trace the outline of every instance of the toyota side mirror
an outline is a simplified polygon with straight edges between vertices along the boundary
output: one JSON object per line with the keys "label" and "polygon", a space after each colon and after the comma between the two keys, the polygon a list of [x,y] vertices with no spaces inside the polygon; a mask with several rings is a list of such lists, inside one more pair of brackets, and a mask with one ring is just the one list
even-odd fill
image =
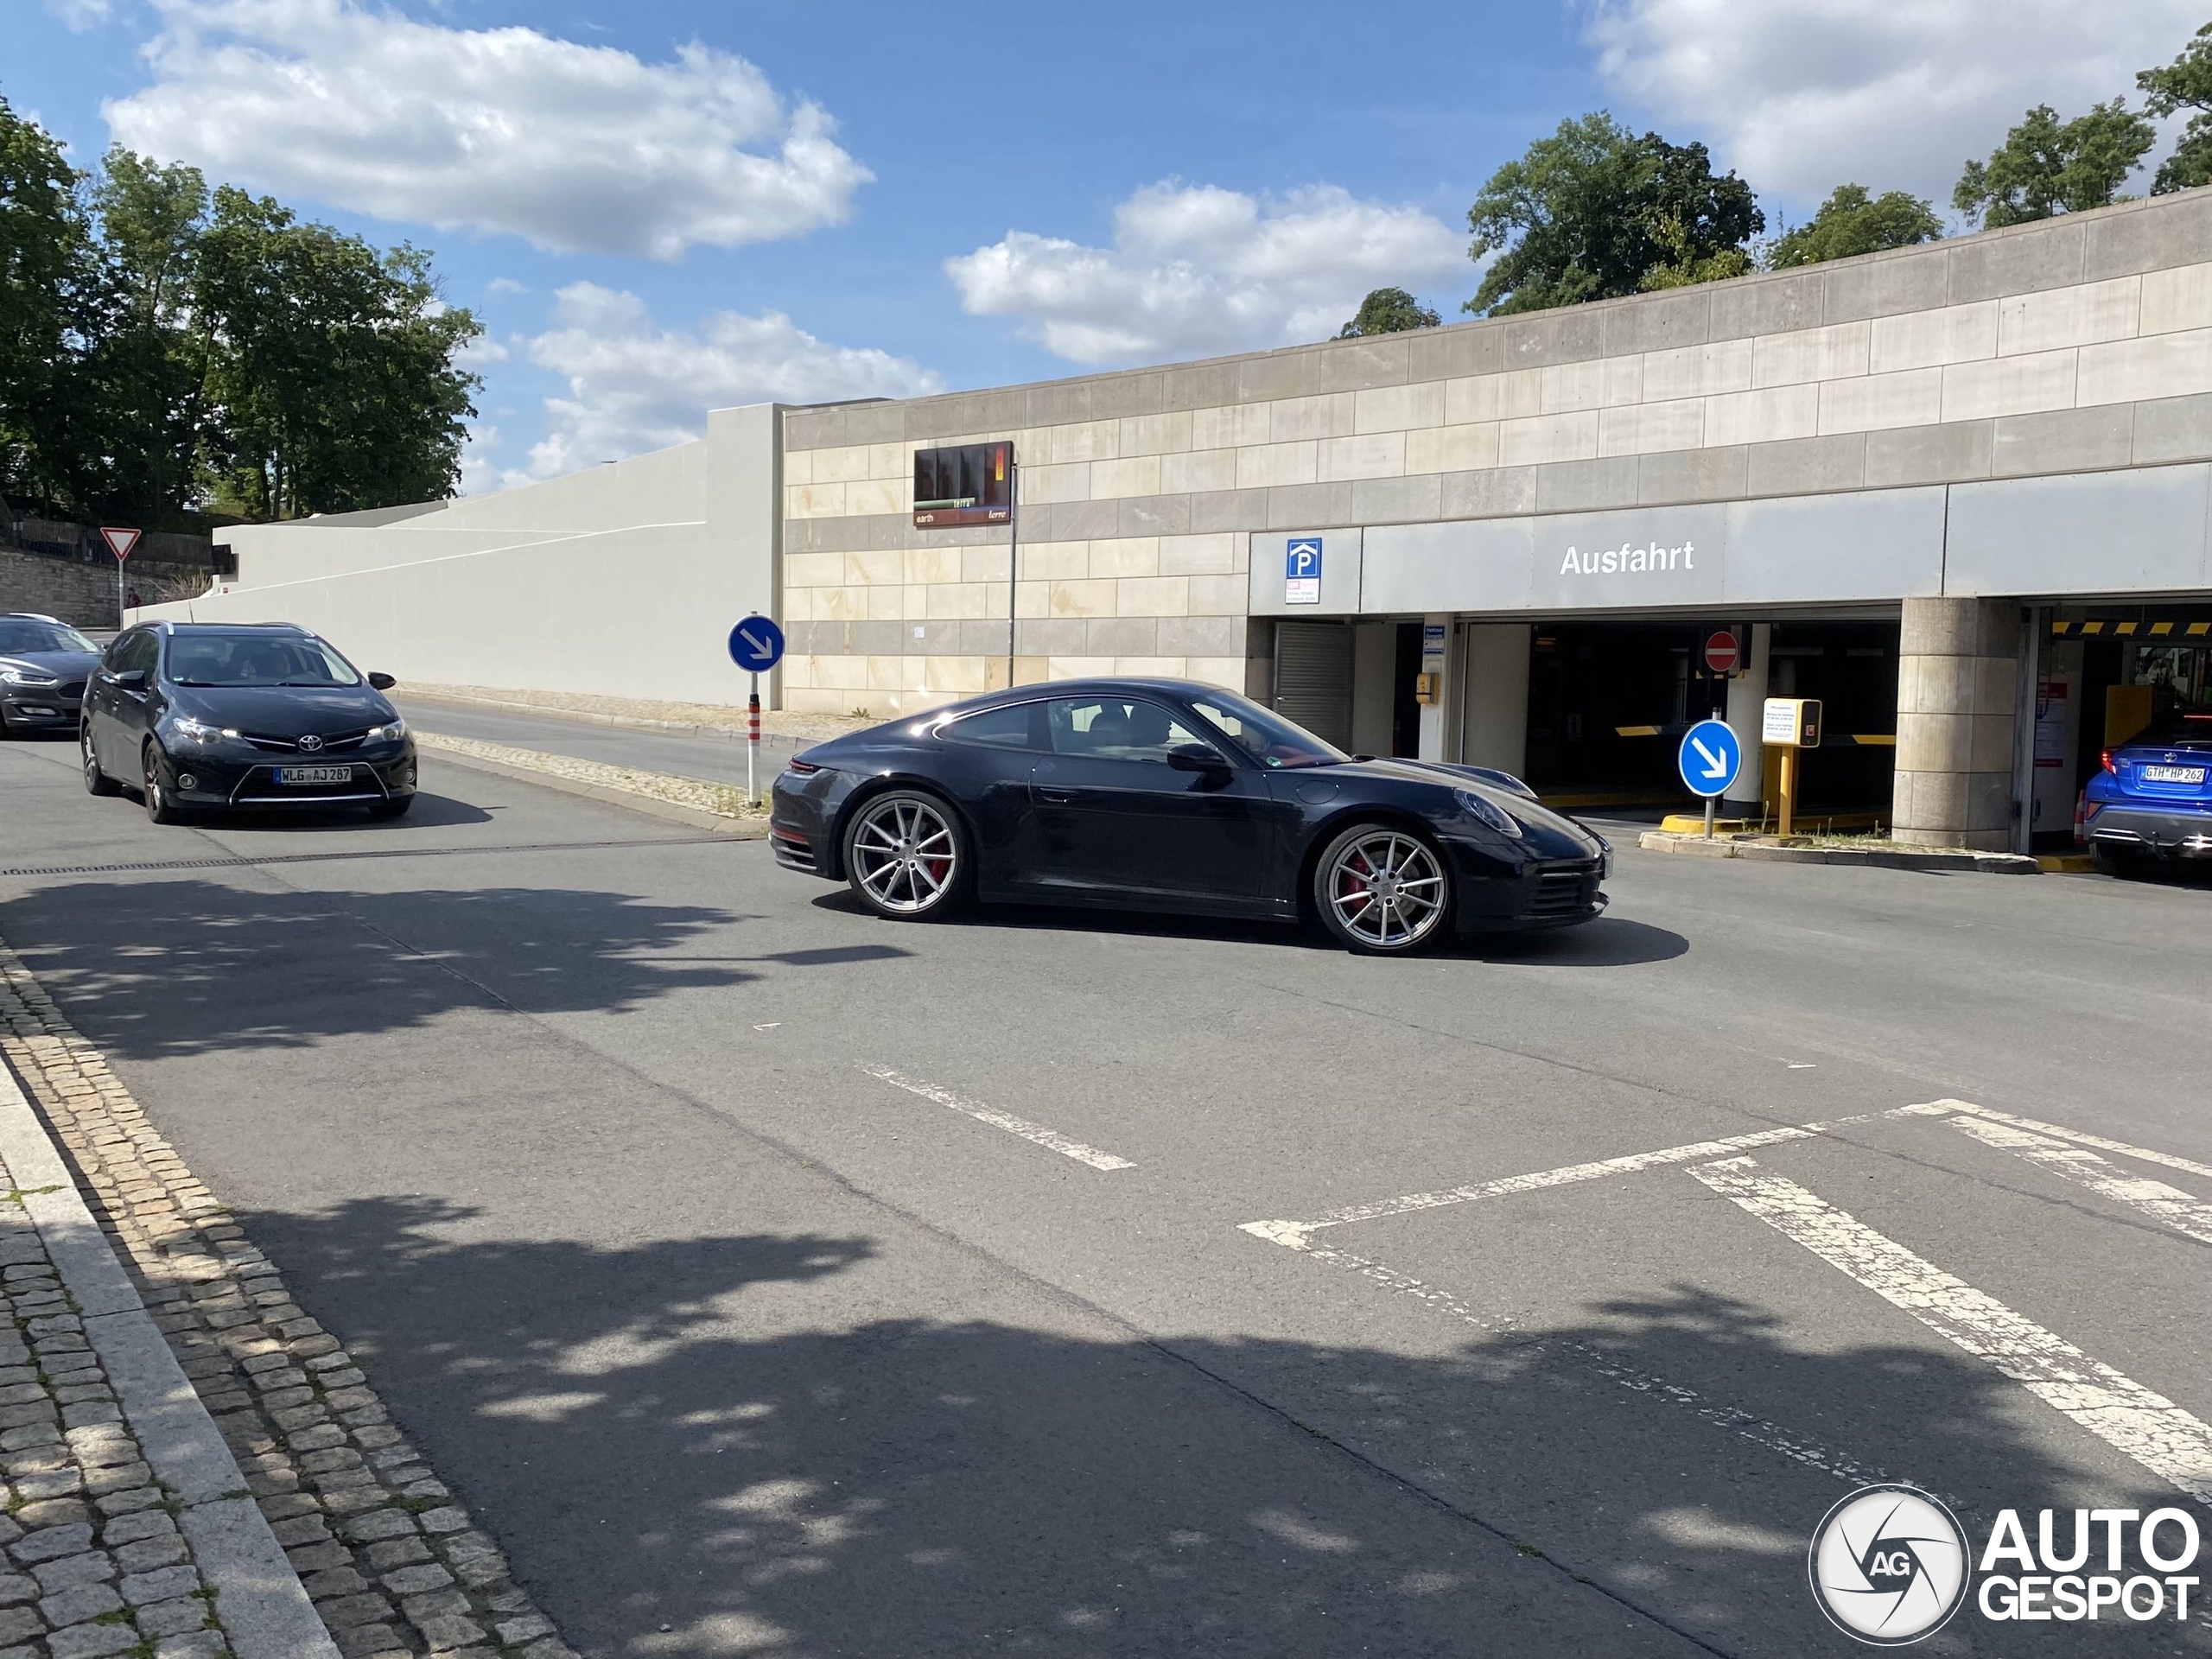
{"label": "toyota side mirror", "polygon": [[389,690],[397,684],[396,677],[387,673],[372,671],[367,675],[368,683],[372,688],[380,691]]}
{"label": "toyota side mirror", "polygon": [[148,678],[147,671],[143,669],[131,669],[116,673],[112,677],[114,684],[126,690],[142,690],[146,685]]}
{"label": "toyota side mirror", "polygon": [[1179,771],[1202,773],[1224,772],[1229,770],[1226,761],[1216,752],[1202,745],[1185,743],[1170,749],[1167,758],[1170,767]]}

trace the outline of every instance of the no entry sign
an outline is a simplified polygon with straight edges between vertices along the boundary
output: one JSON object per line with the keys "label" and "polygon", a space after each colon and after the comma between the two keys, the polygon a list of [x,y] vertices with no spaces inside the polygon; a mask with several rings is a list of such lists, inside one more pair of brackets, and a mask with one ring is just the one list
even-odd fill
{"label": "no entry sign", "polygon": [[1736,635],[1731,632],[1715,632],[1707,638],[1703,646],[1703,658],[1707,671],[1715,675],[1725,675],[1734,671],[1738,665],[1739,649]]}

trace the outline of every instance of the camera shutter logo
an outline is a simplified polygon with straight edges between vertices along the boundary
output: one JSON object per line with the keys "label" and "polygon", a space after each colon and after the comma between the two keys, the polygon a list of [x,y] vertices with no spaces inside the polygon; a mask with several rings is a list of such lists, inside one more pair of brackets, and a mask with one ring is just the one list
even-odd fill
{"label": "camera shutter logo", "polygon": [[1909,1485],[1886,1484],[1865,1488],[1840,1502],[1815,1529],[1808,1554],[1808,1572],[1815,1599],[1832,1624],[1859,1641],[1879,1646],[1901,1646],[1919,1641],[1942,1627],[1965,1601],[1969,1580],[1967,1545],[1958,1522],[1940,1501]]}

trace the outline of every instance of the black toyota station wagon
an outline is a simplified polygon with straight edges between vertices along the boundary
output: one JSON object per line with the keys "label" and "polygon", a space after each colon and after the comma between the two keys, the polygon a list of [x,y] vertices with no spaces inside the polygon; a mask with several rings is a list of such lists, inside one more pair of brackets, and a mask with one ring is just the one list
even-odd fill
{"label": "black toyota station wagon", "polygon": [[126,785],[140,791],[150,819],[163,824],[200,811],[358,806],[382,817],[406,813],[416,791],[416,753],[404,722],[382,692],[397,683],[387,674],[361,672],[328,643],[296,625],[183,624],[162,620],[130,628],[109,645],[86,689],[79,731],[85,785],[94,795],[111,795]]}

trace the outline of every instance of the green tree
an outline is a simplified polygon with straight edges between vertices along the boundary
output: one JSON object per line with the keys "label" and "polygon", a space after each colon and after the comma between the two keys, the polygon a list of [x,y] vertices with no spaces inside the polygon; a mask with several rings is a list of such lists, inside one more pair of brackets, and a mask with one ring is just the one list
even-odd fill
{"label": "green tree", "polygon": [[1968,161],[1954,193],[1954,206],[1990,229],[2109,205],[2156,138],[2151,120],[2127,110],[2124,99],[2115,99],[2063,124],[2049,105],[2031,108],[1986,162]]}
{"label": "green tree", "polygon": [[1789,230],[1775,240],[1766,263],[1776,269],[1805,265],[1939,239],[1943,227],[1930,202],[1895,189],[1874,198],[1865,186],[1849,183],[1839,186],[1821,205],[1809,222]]}
{"label": "green tree", "polygon": [[74,370],[91,318],[93,264],[89,225],[79,194],[81,175],[64,159],[59,145],[39,124],[22,119],[0,97],[0,490],[56,505],[67,497],[78,467],[68,439],[84,428]]}
{"label": "green tree", "polygon": [[1765,227],[1751,188],[1733,175],[1715,175],[1704,144],[1673,145],[1654,132],[1636,136],[1604,111],[1567,121],[1494,174],[1469,212],[1472,258],[1497,254],[1465,310],[1487,315],[1504,315],[1636,293],[1654,270],[1700,281],[1746,268],[1726,257]]}
{"label": "green tree", "polygon": [[2150,116],[2165,119],[2186,109],[2193,111],[2172,154],[2162,163],[2153,180],[2152,194],[2164,194],[2212,183],[2212,23],[2206,24],[2169,66],[2139,72],[2137,79]]}
{"label": "green tree", "polygon": [[209,224],[200,243],[198,299],[216,345],[210,386],[220,404],[219,438],[211,448],[221,499],[251,518],[275,518],[359,509],[451,494],[477,378],[457,366],[456,353],[482,330],[472,313],[443,304],[424,254],[405,245],[381,256],[362,239],[305,222],[273,200],[225,186],[215,192]]}
{"label": "green tree", "polygon": [[1336,338],[1349,339],[1437,327],[1442,321],[1438,311],[1421,306],[1407,290],[1391,286],[1371,290],[1363,301],[1355,317],[1344,324]]}

